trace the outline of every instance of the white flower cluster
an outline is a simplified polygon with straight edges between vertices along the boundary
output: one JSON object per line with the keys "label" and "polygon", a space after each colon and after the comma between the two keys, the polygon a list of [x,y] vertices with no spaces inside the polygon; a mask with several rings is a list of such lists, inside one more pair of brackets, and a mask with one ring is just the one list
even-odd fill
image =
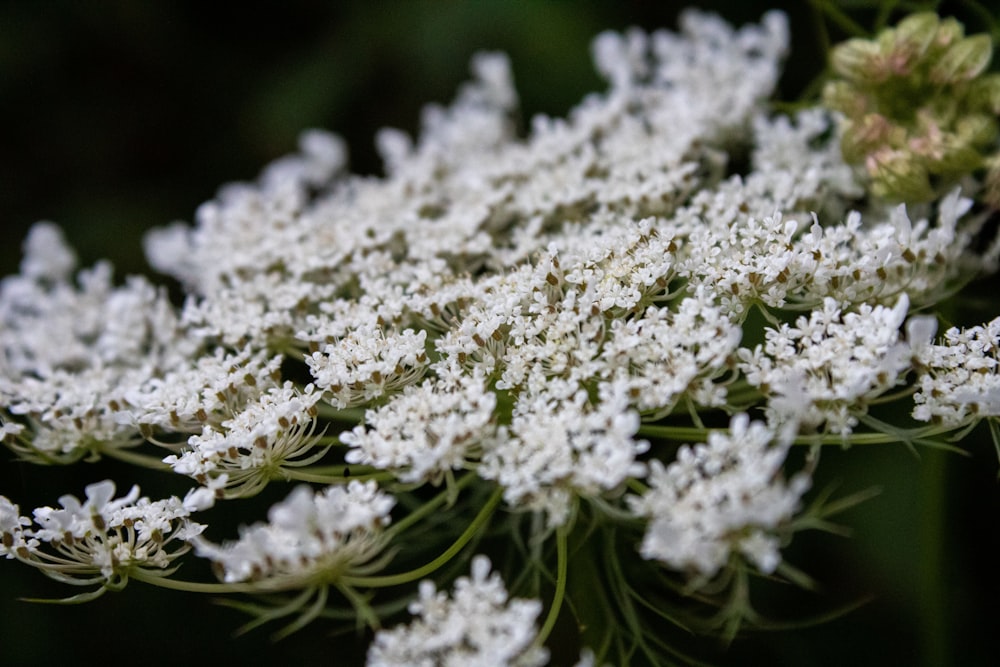
{"label": "white flower cluster", "polygon": [[21,432],[26,441],[17,450],[25,457],[46,460],[73,459],[87,453],[93,443],[115,446],[131,446],[140,441],[136,424],[122,421],[116,413],[128,405],[126,397],[131,388],[186,359],[199,347],[198,339],[182,337],[178,318],[166,295],[141,278],[131,278],[123,287],[112,286],[110,265],[102,263],[89,270],[80,272],[74,285],[75,257],[56,227],[42,223],[33,228],[27,240],[21,274],[3,279],[0,287],[0,406],[30,426],[30,432]]}
{"label": "white flower cluster", "polygon": [[950,328],[946,331],[940,344],[934,344],[928,340],[930,336],[923,337],[915,355],[918,365],[917,391],[914,395],[913,418],[923,421],[933,421],[950,426],[960,426],[972,419],[1000,416],[1000,376],[997,371],[1000,364],[1000,317],[983,326],[977,326],[966,329]]}
{"label": "white flower cluster", "polygon": [[377,326],[354,329],[335,343],[325,345],[323,349],[305,358],[317,385],[328,392],[330,403],[339,408],[346,408],[365,404],[388,393],[396,391],[420,379],[428,361],[425,348],[426,331],[415,332],[411,329],[388,334]]}
{"label": "white flower cluster", "polygon": [[339,440],[352,448],[346,455],[347,462],[366,464],[397,471],[399,479],[406,482],[427,481],[438,483],[448,471],[462,468],[478,457],[479,448],[493,437],[496,429],[494,414],[497,400],[495,394],[487,390],[482,379],[470,378],[452,386],[425,384],[407,389],[384,406],[367,412],[365,425],[358,425],[353,431],[342,433]]}
{"label": "white flower cluster", "polygon": [[247,496],[262,490],[272,478],[281,476],[280,468],[284,465],[299,466],[318,460],[324,451],[316,452],[314,435],[316,411],[315,405],[321,396],[308,384],[303,391],[297,390],[290,381],[279,387],[274,387],[254,401],[248,403],[232,418],[221,422],[218,427],[204,426],[202,432],[189,438],[185,449],[178,455],[170,455],[163,460],[177,472],[191,476],[205,484],[210,479],[219,479],[234,495]]}
{"label": "white flower cluster", "polygon": [[382,546],[381,533],[390,520],[390,512],[396,501],[379,490],[373,480],[366,483],[354,480],[345,486],[331,486],[316,494],[309,486],[297,486],[285,499],[269,508],[267,523],[258,523],[242,529],[239,541],[218,545],[202,538],[192,541],[198,554],[213,561],[223,582],[259,581],[267,590],[284,590],[331,583],[351,567],[365,563],[377,554]]}
{"label": "white flower cluster", "polygon": [[147,433],[157,430],[167,433],[199,433],[206,425],[218,428],[224,422],[235,416],[244,406],[257,400],[264,393],[277,386],[280,375],[279,369],[282,357],[245,347],[237,351],[229,351],[219,348],[178,364],[144,380],[124,393],[125,405],[115,416],[120,422],[138,424],[141,430]]}
{"label": "white flower cluster", "polygon": [[786,482],[780,473],[790,444],[785,436],[776,434],[762,422],[751,422],[744,412],[733,417],[728,432],[712,432],[706,444],[681,447],[675,462],[667,466],[656,460],[650,463],[649,489],[643,496],[628,496],[633,513],[650,521],[640,548],[643,557],[662,561],[674,569],[692,571],[709,579],[726,565],[732,554],[741,553],[763,572],[773,573],[781,561],[779,531],[798,509],[801,497],[810,486],[809,476],[799,473]]}
{"label": "white flower cluster", "polygon": [[557,526],[566,523],[575,497],[594,497],[621,487],[628,478],[644,476],[645,466],[635,458],[649,449],[646,441],[632,439],[639,427],[638,415],[628,410],[626,396],[621,387],[614,387],[619,390],[603,392],[594,406],[585,391],[579,390],[568,396],[561,396],[558,389],[536,395],[531,403],[518,402],[510,426],[500,428],[494,445],[485,451],[479,472],[482,477],[496,480],[504,489],[504,498],[511,506],[545,511],[550,525]]}
{"label": "white flower cluster", "polygon": [[419,588],[419,598],[410,604],[409,612],[419,617],[407,625],[377,632],[367,655],[367,667],[529,667],[547,665],[548,651],[533,644],[537,633],[535,622],[541,611],[541,603],[536,600],[510,599],[499,573],[490,574],[491,563],[487,557],[479,555],[472,560],[471,577],[461,577],[456,581],[452,595],[438,591],[431,580],[422,581]]}
{"label": "white flower cluster", "polygon": [[822,310],[814,310],[808,318],[800,317],[793,326],[786,324],[766,329],[764,345],[739,350],[740,366],[750,385],[758,387],[768,396],[769,417],[773,423],[794,422],[811,429],[825,424],[826,430],[848,436],[858,422],[857,415],[865,412],[868,401],[896,386],[911,366],[910,344],[901,340],[900,331],[910,302],[904,293],[894,308],[862,304],[856,312],[843,313],[832,298],[825,299]]}
{"label": "white flower cluster", "polygon": [[[52,578],[73,584],[121,584],[135,569],[166,570],[176,558],[191,549],[188,542],[200,534],[205,527],[188,519],[192,512],[208,508],[214,503],[214,498],[200,489],[189,493],[183,500],[176,497],[155,501],[139,496],[139,488],[135,486],[122,498],[114,498],[115,484],[108,480],[86,486],[84,503],[72,495],[61,496],[59,508],[41,507],[33,511],[34,520],[19,515],[19,508],[4,496],[0,496],[0,554],[34,566]],[[178,546],[172,552],[168,546]]]}
{"label": "white flower cluster", "polygon": [[[270,591],[323,586],[380,554],[394,499],[370,482],[345,481],[344,463],[371,466],[400,488],[449,481],[461,469],[499,486],[510,509],[543,513],[548,528],[570,530],[579,499],[596,498],[608,510],[645,477],[649,491],[626,499],[634,515],[649,520],[641,555],[709,580],[737,554],[768,574],[780,565],[779,545],[810,481],[805,472],[786,480],[781,471],[796,429],[850,435],[869,405],[918,369],[915,418],[962,425],[974,415],[1000,415],[996,364],[1000,325],[946,333],[943,345],[932,345],[929,320],[906,313],[933,303],[995,257],[977,255],[971,244],[982,223],[958,190],[931,204],[890,209],[873,200],[854,212],[866,193],[841,156],[832,117],[821,109],[775,117],[765,102],[777,82],[789,35],[779,12],[738,30],[713,17],[689,11],[678,32],[603,34],[594,43],[595,60],[610,88],[588,97],[564,119],[535,117],[526,137],[515,134],[516,95],[507,58],[485,53],[473,59],[473,77],[450,107],[428,107],[418,138],[387,129],[378,136],[385,177],[350,176],[342,141],[316,130],[302,135],[300,154],[274,163],[255,183],[230,186],[198,210],[195,226],[176,225],[150,233],[145,246],[152,266],[180,280],[188,295],[180,308],[141,278],[115,287],[107,264],[73,275],[76,260],[53,225],[40,224],[28,238],[21,274],[0,282],[0,439],[23,457],[50,462],[112,452],[141,461],[143,453],[121,451],[148,442],[166,449],[166,464],[204,485],[185,501],[112,500],[107,484],[88,488],[88,503],[64,499],[62,510],[35,511],[36,528],[1,496],[2,556],[41,560],[45,543],[106,579],[122,563],[165,567],[173,556],[159,546],[166,535],[190,539],[227,581]],[[413,626],[377,635],[371,664],[539,664],[546,654],[532,645],[538,603],[508,600],[502,583],[481,558],[451,598],[423,583]],[[231,544],[217,545],[200,536],[183,513],[219,498],[255,494],[274,479],[340,482],[319,492],[300,486]],[[683,447],[672,464],[652,435],[707,409],[735,414],[728,432],[711,432],[707,444]],[[770,421],[749,423],[749,394]],[[329,453],[336,464],[301,471]]]}

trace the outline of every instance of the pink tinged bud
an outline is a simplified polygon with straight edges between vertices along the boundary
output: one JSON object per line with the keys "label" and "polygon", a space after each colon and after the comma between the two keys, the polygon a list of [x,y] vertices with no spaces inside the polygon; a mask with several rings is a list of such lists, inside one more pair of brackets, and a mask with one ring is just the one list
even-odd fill
{"label": "pink tinged bud", "polygon": [[896,201],[926,201],[933,197],[934,193],[930,185],[927,171],[911,152],[885,148],[874,153],[867,158],[865,166],[872,180],[872,189],[877,196]]}
{"label": "pink tinged bud", "polygon": [[884,81],[888,74],[879,45],[875,42],[856,38],[839,45],[832,51],[831,64],[836,73],[851,81],[858,83],[876,83]]}
{"label": "pink tinged bud", "polygon": [[839,111],[849,118],[856,118],[865,114],[870,109],[866,96],[859,94],[855,87],[845,81],[831,81],[824,86],[823,95],[824,102],[829,108]]}
{"label": "pink tinged bud", "polygon": [[901,21],[893,32],[894,51],[906,54],[911,63],[924,55],[937,34],[940,24],[940,18],[933,12],[921,12],[907,17]]}
{"label": "pink tinged bud", "polygon": [[938,84],[952,84],[971,80],[983,72],[989,63],[992,55],[992,44],[989,34],[979,34],[962,39],[950,47],[932,67],[930,73],[931,81]]}

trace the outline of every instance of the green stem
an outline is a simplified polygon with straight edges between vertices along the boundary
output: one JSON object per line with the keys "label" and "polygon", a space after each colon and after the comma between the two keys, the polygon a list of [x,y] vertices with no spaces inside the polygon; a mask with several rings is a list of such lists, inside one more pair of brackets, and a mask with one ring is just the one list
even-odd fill
{"label": "green stem", "polygon": [[119,460],[137,466],[155,470],[170,471],[171,469],[169,465],[165,463],[159,458],[125,449],[110,447],[98,449],[100,455]]}
{"label": "green stem", "polygon": [[363,424],[365,420],[365,408],[353,408],[339,409],[322,402],[316,405],[318,417],[328,421],[340,423],[346,423],[354,425]]}
{"label": "green stem", "polygon": [[834,3],[827,0],[814,0],[810,3],[829,19],[833,23],[839,27],[851,37],[869,37],[868,31],[859,24],[853,20]]}
{"label": "green stem", "polygon": [[949,630],[948,615],[941,612],[947,608],[947,578],[941,575],[949,570],[945,564],[945,552],[946,537],[944,529],[946,500],[945,493],[946,471],[946,452],[932,451],[924,454],[921,466],[920,485],[920,552],[919,567],[921,605],[919,614],[921,627],[921,662],[928,667],[949,664],[950,648],[948,644]]}
{"label": "green stem", "polygon": [[344,576],[341,580],[346,586],[376,588],[395,586],[403,584],[423,578],[440,568],[448,562],[474,537],[490,518],[502,498],[502,487],[498,487],[491,496],[476,517],[459,537],[446,551],[429,563],[410,571],[391,575],[373,576]]}
{"label": "green stem", "polygon": [[180,591],[200,593],[261,593],[267,591],[259,585],[242,583],[194,582],[173,579],[153,574],[141,569],[137,569],[129,572],[130,578],[163,588]]}
{"label": "green stem", "polygon": [[339,474],[329,474],[321,472],[317,472],[310,469],[299,469],[283,467],[280,472],[285,478],[292,480],[324,484],[343,484],[353,480],[365,481],[372,479],[379,481],[394,480],[394,475],[389,472],[376,472],[357,475],[343,476],[343,467],[340,468]]}
{"label": "green stem", "polygon": [[[402,519],[391,526],[385,533],[387,539],[391,541],[397,534],[402,532],[412,525],[435,511],[446,502],[453,492],[445,490],[430,501],[425,503]],[[478,475],[472,474],[467,474],[455,484],[455,492],[463,489],[476,479]]]}
{"label": "green stem", "polygon": [[[893,444],[915,439],[933,437],[947,432],[952,429],[936,427],[925,427],[910,432],[890,433],[873,432],[855,433],[845,436],[834,433],[802,435],[793,440],[794,445],[868,445]],[[726,429],[705,429],[696,427],[651,425],[641,425],[637,434],[640,437],[686,442],[705,442],[713,431],[726,433]]]}
{"label": "green stem", "polygon": [[560,526],[556,532],[557,558],[557,570],[556,587],[552,602],[546,619],[535,641],[536,645],[541,646],[549,636],[558,618],[565,595],[567,579],[568,559],[567,530],[566,526]]}
{"label": "green stem", "polygon": [[666,440],[690,442],[701,442],[706,440],[711,430],[702,428],[681,426],[670,426],[642,424],[637,433],[637,437],[648,438],[654,438]]}
{"label": "green stem", "polygon": [[380,628],[379,618],[367,600],[356,591],[352,587],[341,582],[337,584],[338,589],[350,603],[355,611],[356,617],[358,621],[362,621],[375,631]]}

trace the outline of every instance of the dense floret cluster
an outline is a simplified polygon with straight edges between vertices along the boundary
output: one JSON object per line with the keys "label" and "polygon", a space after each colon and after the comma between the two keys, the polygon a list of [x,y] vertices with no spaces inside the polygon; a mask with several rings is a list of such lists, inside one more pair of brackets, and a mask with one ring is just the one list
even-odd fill
{"label": "dense floret cluster", "polygon": [[[974,181],[910,206],[867,196],[870,183],[843,158],[844,117],[820,107],[780,116],[768,106],[788,44],[787,20],[778,12],[737,30],[712,16],[689,11],[677,32],[603,34],[594,41],[594,59],[609,88],[588,97],[565,118],[536,117],[527,136],[518,136],[511,118],[518,104],[508,60],[497,53],[473,59],[473,77],[450,107],[428,106],[419,138],[389,129],[378,135],[385,177],[351,176],[342,140],[317,130],[303,134],[299,153],[269,166],[257,182],[230,186],[198,210],[196,223],[155,230],[145,241],[149,262],[187,290],[183,306],[141,277],[115,285],[108,264],[78,271],[74,255],[53,225],[38,224],[27,238],[21,272],[0,282],[0,438],[24,460],[51,463],[110,457],[179,473],[197,482],[186,497],[151,501],[134,490],[119,500],[110,481],[88,486],[86,502],[63,495],[60,509],[38,508],[31,519],[0,495],[0,553],[63,580],[116,588],[131,576],[156,584],[188,550],[214,563],[220,583],[190,582],[191,589],[267,593],[304,589],[317,596],[303,619],[320,616],[329,586],[339,589],[363,620],[378,628],[377,605],[357,589],[392,588],[430,575],[472,540],[511,534],[527,569],[555,581],[549,620],[539,632],[540,586],[526,599],[512,598],[485,556],[477,556],[450,596],[425,579],[410,607],[413,623],[376,633],[369,665],[541,665],[549,658],[543,643],[565,595],[570,536],[613,519],[632,538],[632,553],[694,586],[720,581],[731,566],[781,574],[781,547],[792,537],[815,463],[786,471],[793,446],[850,443],[882,400],[908,400],[917,421],[935,421],[913,438],[936,436],[1000,414],[999,325],[949,330],[935,343],[935,318],[919,314],[995,263],[1000,246],[976,252],[984,217],[974,207]],[[323,486],[298,486],[235,541],[218,543],[189,514],[290,480]],[[437,545],[439,557],[408,572],[393,572],[393,559],[415,539]],[[493,517],[498,502],[510,520]]]}

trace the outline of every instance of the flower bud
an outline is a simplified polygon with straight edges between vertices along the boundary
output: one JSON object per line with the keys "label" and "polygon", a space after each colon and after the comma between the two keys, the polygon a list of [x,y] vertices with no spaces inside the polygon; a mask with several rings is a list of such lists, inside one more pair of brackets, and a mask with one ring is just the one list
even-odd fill
{"label": "flower bud", "polygon": [[996,120],[993,116],[982,113],[970,113],[959,118],[956,124],[956,134],[962,142],[974,147],[983,147],[991,144],[997,139],[998,131]]}
{"label": "flower bud", "polygon": [[839,111],[849,118],[857,118],[865,114],[869,107],[867,98],[858,92],[855,87],[845,81],[831,81],[826,84],[823,90],[823,99],[826,106],[834,110]]}
{"label": "flower bud", "polygon": [[874,42],[862,39],[851,39],[835,48],[831,55],[831,65],[834,71],[850,81],[868,84],[877,83],[887,79],[888,73],[884,65],[884,59],[878,44]]}
{"label": "flower bud", "polygon": [[913,202],[926,201],[934,197],[934,192],[930,185],[927,171],[921,162],[909,151],[884,148],[866,158],[866,168],[872,180],[872,190],[877,196],[892,200]]}
{"label": "flower bud", "polygon": [[933,42],[931,48],[937,50],[942,50],[946,49],[956,42],[964,37],[964,27],[955,19],[950,17],[941,21]]}
{"label": "flower bud", "polygon": [[889,69],[895,76],[904,76],[910,73],[927,51],[935,37],[940,23],[939,17],[932,12],[924,12],[909,16],[900,23],[895,30],[884,31],[879,37],[878,42]]}
{"label": "flower bud", "polygon": [[969,100],[973,107],[980,110],[986,111],[994,115],[1000,115],[1000,74],[992,73],[981,77],[970,83]]}
{"label": "flower bud", "polygon": [[979,34],[962,39],[947,49],[940,59],[935,63],[930,72],[930,81],[939,84],[952,84],[973,79],[981,73],[989,63],[992,55],[992,44],[990,36],[986,34]]}
{"label": "flower bud", "polygon": [[906,46],[913,55],[919,57],[925,53],[937,34],[940,24],[940,18],[933,12],[921,12],[907,17],[900,22],[894,31],[896,47]]}
{"label": "flower bud", "polygon": [[845,127],[841,141],[841,148],[845,159],[849,162],[861,162],[868,155],[885,146],[890,144],[890,139],[900,139],[901,128],[895,127],[884,115],[871,113],[866,115],[857,122]]}

